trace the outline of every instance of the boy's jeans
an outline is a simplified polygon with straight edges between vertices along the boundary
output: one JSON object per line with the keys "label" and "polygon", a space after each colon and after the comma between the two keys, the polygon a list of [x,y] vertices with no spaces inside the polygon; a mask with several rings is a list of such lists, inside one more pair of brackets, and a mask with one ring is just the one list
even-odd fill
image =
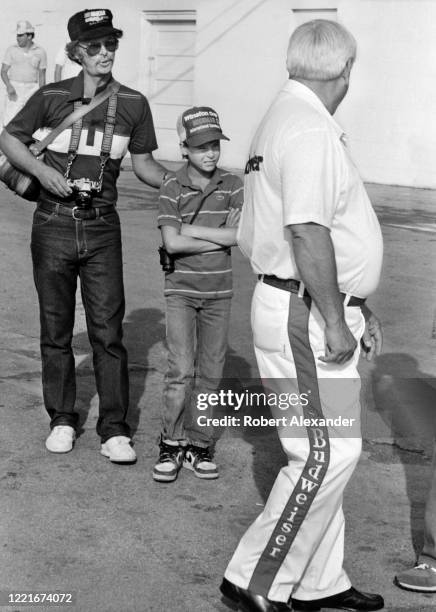
{"label": "boy's jeans", "polygon": [[197,401],[200,393],[211,393],[217,390],[222,376],[227,346],[228,327],[230,316],[231,298],[216,299],[196,298],[170,294],[166,299],[166,335],[168,350],[168,365],[163,396],[162,439],[166,439],[190,443],[200,447],[207,447],[212,443],[213,427],[198,424],[197,420],[199,416],[211,417],[211,409],[198,410]]}

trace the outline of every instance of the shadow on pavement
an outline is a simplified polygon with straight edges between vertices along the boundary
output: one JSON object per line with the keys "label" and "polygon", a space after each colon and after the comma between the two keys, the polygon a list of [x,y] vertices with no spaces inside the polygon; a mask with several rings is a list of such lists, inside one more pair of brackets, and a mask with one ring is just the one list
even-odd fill
{"label": "shadow on pavement", "polygon": [[[286,464],[286,457],[282,450],[276,427],[248,427],[238,426],[228,428],[231,436],[236,439],[242,439],[252,446],[252,473],[255,484],[263,501],[266,501],[280,468]],[[249,398],[266,392],[259,379],[253,378],[251,366],[248,361],[229,348],[226,359],[223,378],[220,387],[240,394],[245,393]],[[259,418],[263,416],[268,419],[272,417],[271,410],[267,405],[260,403],[250,407],[246,405],[238,412],[227,406],[215,411],[215,417],[249,415],[255,418]],[[220,439],[226,427],[216,427],[215,434],[216,440]]]}
{"label": "shadow on pavement", "polygon": [[[410,503],[410,518],[412,543],[416,553],[420,552],[422,545],[424,509],[430,485],[430,457],[433,451],[436,432],[436,380],[418,369],[417,361],[411,356],[405,353],[389,353],[378,357],[375,361],[375,368],[372,374],[372,386],[376,409],[390,429],[392,438],[392,451],[404,469],[406,480],[406,490]],[[421,467],[420,473],[422,477],[417,478],[417,465]],[[410,560],[406,560],[410,565]]]}
{"label": "shadow on pavement", "polygon": [[[140,403],[145,387],[147,375],[152,368],[149,364],[148,355],[153,345],[161,341],[165,336],[164,314],[161,310],[154,308],[132,310],[126,317],[123,324],[124,336],[124,343],[127,349],[129,361],[130,395],[128,420],[133,436],[138,428],[141,410]],[[73,344],[76,353],[86,353],[86,357],[82,360],[76,370],[77,379],[81,379],[77,394],[77,410],[79,414],[79,436],[83,433],[85,424],[88,418],[91,407],[91,403],[96,394],[91,348],[89,342],[87,332],[81,332],[74,337]]]}

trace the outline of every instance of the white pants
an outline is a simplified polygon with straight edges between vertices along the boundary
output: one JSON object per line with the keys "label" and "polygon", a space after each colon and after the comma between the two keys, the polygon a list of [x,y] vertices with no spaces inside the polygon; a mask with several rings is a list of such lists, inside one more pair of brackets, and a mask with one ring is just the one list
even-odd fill
{"label": "white pants", "polygon": [[23,107],[32,94],[39,89],[39,83],[31,82],[20,82],[11,80],[10,82],[17,94],[17,99],[13,101],[9,99],[8,95],[6,94],[5,108],[2,122],[5,127],[11,120]]}
{"label": "white pants", "polygon": [[[360,379],[356,368],[359,356],[358,348],[352,360],[343,365],[319,362],[316,358],[324,354],[324,322],[316,306],[308,299],[258,281],[252,301],[252,325],[256,357],[263,384],[282,392],[302,394],[310,400],[290,407],[285,414],[309,418],[310,426],[297,428],[280,427],[279,434],[282,446],[288,458],[288,464],[280,470],[263,511],[243,536],[225,572],[226,578],[235,584],[275,601],[287,602],[291,595],[305,601],[333,595],[348,589],[351,584],[343,568],[344,534],[344,518],[342,510],[343,491],[359,459],[361,448],[360,425]],[[365,324],[360,307],[345,307],[346,322],[359,344]],[[323,418],[338,419],[355,420],[352,427],[322,426]]]}

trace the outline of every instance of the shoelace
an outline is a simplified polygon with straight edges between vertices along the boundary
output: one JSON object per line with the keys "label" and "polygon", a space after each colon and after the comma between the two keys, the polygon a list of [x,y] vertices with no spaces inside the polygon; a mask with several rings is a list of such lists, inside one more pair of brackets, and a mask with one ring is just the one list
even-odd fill
{"label": "shoelace", "polygon": [[212,461],[209,449],[207,448],[196,447],[194,448],[191,447],[191,452],[197,457],[199,462],[206,461],[206,462],[210,462]]}
{"label": "shoelace", "polygon": [[415,569],[422,570],[430,570],[436,573],[436,568],[425,563],[421,563],[417,565],[416,564]]}
{"label": "shoelace", "polygon": [[179,452],[180,452],[181,448],[177,446],[168,445],[161,441],[160,446],[159,462],[162,463],[168,461],[172,461],[176,459]]}

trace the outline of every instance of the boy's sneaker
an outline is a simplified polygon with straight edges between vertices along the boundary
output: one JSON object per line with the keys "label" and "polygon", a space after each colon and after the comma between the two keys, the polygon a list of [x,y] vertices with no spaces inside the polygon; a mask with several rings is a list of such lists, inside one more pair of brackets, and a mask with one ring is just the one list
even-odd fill
{"label": "boy's sneaker", "polygon": [[169,482],[174,481],[177,477],[178,473],[182,466],[185,448],[177,443],[171,443],[161,440],[159,445],[160,451],[158,460],[153,469],[153,476],[154,480],[162,482]]}
{"label": "boy's sneaker", "polygon": [[185,457],[184,456],[183,466],[193,471],[197,477],[205,479],[215,479],[219,477],[217,466],[212,460],[209,448],[204,448],[193,445],[189,445],[186,450]]}
{"label": "boy's sneaker", "polygon": [[436,592],[436,566],[432,566],[426,563],[419,563],[413,568],[401,572],[396,576],[394,581],[397,586],[409,590],[423,592]]}

